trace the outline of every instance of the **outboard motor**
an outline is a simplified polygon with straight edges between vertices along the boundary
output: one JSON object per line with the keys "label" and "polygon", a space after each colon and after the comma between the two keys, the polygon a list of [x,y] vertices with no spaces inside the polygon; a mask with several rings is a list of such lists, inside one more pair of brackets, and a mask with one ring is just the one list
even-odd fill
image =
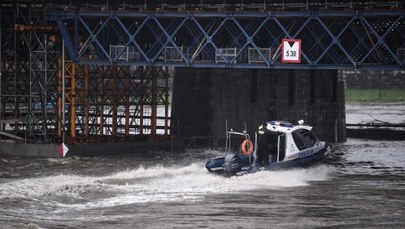
{"label": "outboard motor", "polygon": [[219,174],[223,174],[224,170],[224,164],[225,158],[223,157],[219,157],[217,158],[211,159],[207,161],[205,167],[206,165],[207,170],[210,172]]}
{"label": "outboard motor", "polygon": [[241,171],[242,167],[242,165],[241,160],[239,156],[233,153],[228,153],[225,158],[224,167],[224,175],[227,176],[232,176]]}

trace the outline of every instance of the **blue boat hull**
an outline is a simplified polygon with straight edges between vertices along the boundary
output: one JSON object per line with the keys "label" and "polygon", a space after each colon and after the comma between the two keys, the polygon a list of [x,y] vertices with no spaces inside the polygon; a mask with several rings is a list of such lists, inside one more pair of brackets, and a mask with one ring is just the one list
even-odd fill
{"label": "blue boat hull", "polygon": [[327,146],[318,152],[305,157],[290,160],[277,162],[271,164],[266,166],[252,166],[248,169],[248,173],[250,173],[258,171],[267,170],[271,171],[287,169],[298,168],[304,168],[310,166],[311,166],[327,157],[331,151],[331,150],[330,146]]}
{"label": "blue boat hull", "polygon": [[229,153],[224,157],[220,157],[208,160],[206,164],[206,169],[210,172],[227,176],[241,175],[246,174],[252,173],[260,171],[273,171],[287,169],[307,167],[312,165],[320,161],[328,156],[331,151],[331,147],[327,144],[324,148],[317,152],[307,156],[289,160],[272,163],[266,166],[253,165],[253,156],[245,156],[245,155]]}

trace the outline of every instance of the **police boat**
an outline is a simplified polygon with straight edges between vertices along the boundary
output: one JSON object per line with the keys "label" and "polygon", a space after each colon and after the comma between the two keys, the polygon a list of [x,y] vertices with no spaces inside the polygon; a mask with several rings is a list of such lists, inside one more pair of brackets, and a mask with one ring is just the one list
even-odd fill
{"label": "police boat", "polygon": [[[305,124],[303,120],[299,120],[297,124],[283,121],[269,121],[262,124],[255,133],[254,144],[246,132],[238,132],[231,130],[226,132],[226,140],[225,155],[220,157],[214,158],[207,161],[205,166],[209,172],[223,175],[227,177],[252,173],[260,171],[270,171],[295,168],[306,167],[311,165],[327,157],[331,151],[331,145],[318,139],[312,131],[312,127]],[[232,147],[232,143],[236,136],[242,143],[236,147]]]}

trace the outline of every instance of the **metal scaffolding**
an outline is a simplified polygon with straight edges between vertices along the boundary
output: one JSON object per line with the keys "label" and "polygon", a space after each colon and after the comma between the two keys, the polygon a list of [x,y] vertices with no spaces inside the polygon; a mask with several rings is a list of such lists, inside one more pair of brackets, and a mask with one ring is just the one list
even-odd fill
{"label": "metal scaffolding", "polygon": [[144,141],[165,139],[170,135],[169,92],[169,75],[168,68],[148,66],[131,66],[76,64],[64,55],[63,40],[57,30],[56,24],[46,24],[43,19],[43,8],[33,4],[19,4],[1,5],[1,53],[0,78],[1,82],[0,93],[0,141],[18,141],[43,143],[62,142],[72,144],[104,142]]}
{"label": "metal scaffolding", "polygon": [[[79,143],[88,143],[112,141],[116,142],[137,140],[142,141],[159,139],[170,134],[169,128],[170,124],[169,100],[169,74],[167,68],[135,66],[103,66],[77,65],[69,61],[65,62],[65,75],[60,68],[58,84],[58,116],[62,118],[63,112],[67,118],[65,123],[59,122],[57,131],[59,140],[63,138],[63,131],[67,131],[66,143],[74,144]],[[65,101],[63,107],[63,92],[62,88],[63,76],[65,80]],[[158,123],[159,119],[164,122]]]}
{"label": "metal scaffolding", "polygon": [[45,25],[43,21],[43,14],[36,7],[38,6],[33,4],[22,7],[18,5],[1,6],[1,91],[0,95],[1,105],[1,130],[12,134],[16,136],[15,138],[21,137],[32,142],[51,142],[52,140],[50,129],[55,129],[55,112],[50,105],[50,101],[53,93],[56,92],[56,59],[59,54],[55,42],[55,36],[57,29],[56,25],[51,26]]}

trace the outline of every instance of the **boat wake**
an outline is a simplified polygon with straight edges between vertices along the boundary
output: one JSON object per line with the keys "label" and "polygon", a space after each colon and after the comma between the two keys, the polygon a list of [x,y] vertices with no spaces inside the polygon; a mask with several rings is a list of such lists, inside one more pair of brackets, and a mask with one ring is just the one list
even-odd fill
{"label": "boat wake", "polygon": [[201,201],[208,195],[241,192],[256,189],[274,189],[309,185],[310,181],[327,179],[333,169],[325,165],[309,168],[275,172],[265,171],[238,177],[227,178],[208,173],[202,164],[193,163],[187,166],[177,167],[166,167],[159,165],[147,168],[142,167],[132,170],[123,171],[106,176],[98,177],[71,175],[58,175],[46,177],[25,179],[0,184],[0,200],[29,200],[49,203],[53,205],[57,205],[58,209],[70,208],[79,209],[88,209],[138,203],[184,201]]}

